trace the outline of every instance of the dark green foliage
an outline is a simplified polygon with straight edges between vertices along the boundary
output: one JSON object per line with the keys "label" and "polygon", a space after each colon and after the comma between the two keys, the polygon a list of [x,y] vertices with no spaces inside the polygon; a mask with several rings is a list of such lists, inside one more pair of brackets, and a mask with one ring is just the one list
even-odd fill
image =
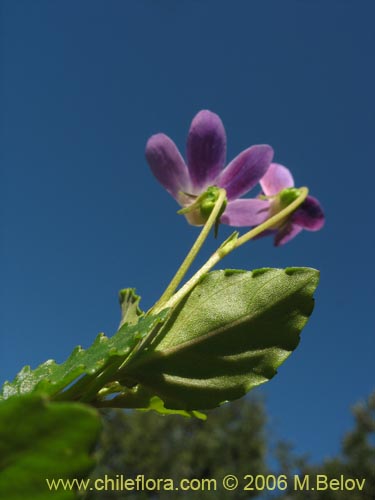
{"label": "dark green foliage", "polygon": [[[367,401],[354,408],[355,428],[344,437],[341,455],[315,466],[309,465],[307,458],[295,456],[292,447],[284,442],[278,442],[276,449],[276,464],[271,471],[265,451],[270,447],[269,434],[263,403],[249,397],[208,412],[208,420],[204,422],[194,419],[186,419],[175,416],[160,416],[150,412],[136,412],[108,411],[105,416],[105,427],[98,451],[99,463],[92,477],[98,477],[122,475],[127,478],[134,478],[141,473],[147,478],[172,478],[177,482],[183,478],[214,478],[218,480],[217,491],[183,492],[145,492],[105,491],[105,498],[110,500],[151,498],[165,500],[173,498],[233,500],[249,498],[287,500],[375,500],[375,396],[375,392]],[[219,482],[227,474],[234,474],[241,479],[247,474],[265,474],[286,475],[291,486],[294,473],[301,477],[308,473],[313,480],[319,473],[337,479],[342,475],[348,478],[366,478],[363,491],[296,491],[292,488],[288,491],[271,494],[266,492],[244,492],[239,489],[233,492],[224,491]],[[84,498],[88,500],[102,500],[103,492],[91,492]]]}
{"label": "dark green foliage", "polygon": [[[220,408],[209,412],[207,421],[188,419],[174,415],[168,416],[161,416],[151,412],[134,412],[110,411],[106,414],[104,431],[101,439],[99,451],[100,461],[94,472],[93,477],[103,477],[105,473],[112,477],[121,474],[129,478],[133,478],[142,473],[148,478],[172,478],[177,482],[183,478],[214,478],[218,480],[230,473],[242,476],[249,474],[266,474],[265,455],[266,451],[265,416],[263,404],[258,400],[245,398],[238,402],[227,404]],[[105,491],[105,499],[133,499],[154,498],[169,500],[176,498],[188,498],[224,500],[230,497],[239,499],[252,497],[251,492],[238,492],[231,494],[218,487],[217,492],[161,492],[156,498],[152,493],[118,492]],[[90,492],[85,498],[89,500],[103,500],[103,492]]]}
{"label": "dark green foliage", "polygon": [[47,500],[51,498],[66,500],[76,498],[73,491],[64,491],[62,487],[56,492],[49,491],[45,480],[80,478],[87,474],[95,463],[90,455],[100,429],[100,420],[96,411],[88,406],[77,403],[52,403],[43,397],[36,395],[26,395],[12,398],[0,403],[0,498],[5,500]]}
{"label": "dark green foliage", "polygon": [[313,479],[318,475],[325,475],[330,479],[343,477],[361,480],[365,479],[363,490],[355,489],[351,491],[344,490],[334,491],[327,490],[319,491],[314,490],[306,491],[290,491],[284,495],[278,496],[277,500],[375,500],[375,391],[367,401],[356,405],[353,409],[353,413],[355,420],[355,425],[353,430],[345,435],[342,445],[342,451],[340,455],[315,466],[309,466],[306,462],[301,464],[296,462],[289,450],[289,467],[300,476],[307,474]]}

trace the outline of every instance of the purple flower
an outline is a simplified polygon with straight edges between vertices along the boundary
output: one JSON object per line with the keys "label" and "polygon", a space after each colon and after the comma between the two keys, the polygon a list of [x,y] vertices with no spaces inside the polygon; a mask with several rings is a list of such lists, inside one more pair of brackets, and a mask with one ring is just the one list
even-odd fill
{"label": "purple flower", "polygon": [[[221,218],[221,222],[233,226],[243,225],[246,215],[253,214],[263,207],[269,208],[267,203],[262,200],[250,199],[238,199],[256,185],[266,172],[273,158],[273,149],[267,145],[255,145],[243,151],[224,168],[226,156],[226,135],[224,127],[219,116],[209,110],[202,110],[193,118],[188,135],[187,144],[186,164],[174,142],[166,134],[159,133],[149,138],[146,147],[146,158],[155,177],[176,200],[183,208],[192,205],[198,196],[206,192],[209,187],[214,186],[225,189],[227,194],[227,205]],[[186,214],[189,223],[195,225],[203,225],[206,219],[198,209]],[[251,224],[256,223],[256,218],[251,218]]]}
{"label": "purple flower", "polygon": [[[299,194],[298,189],[294,188],[294,181],[291,172],[285,167],[279,164],[272,163],[266,173],[260,181],[263,192],[267,200],[261,200],[267,205],[266,210],[262,209],[256,214],[252,216],[262,218],[261,222],[274,215],[279,212],[297,198]],[[275,235],[274,242],[276,246],[283,245],[292,239],[304,229],[311,231],[317,231],[323,227],[325,220],[323,211],[318,200],[310,195],[305,200],[287,219],[282,221],[275,227],[261,234],[260,236]]]}

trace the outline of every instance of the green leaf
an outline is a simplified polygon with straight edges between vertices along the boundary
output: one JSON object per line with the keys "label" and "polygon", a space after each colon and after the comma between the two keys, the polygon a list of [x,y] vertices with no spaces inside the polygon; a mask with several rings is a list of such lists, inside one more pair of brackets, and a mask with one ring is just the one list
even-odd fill
{"label": "green leaf", "polygon": [[39,391],[52,396],[58,393],[74,382],[83,375],[94,377],[104,369],[110,363],[117,360],[126,358],[137,344],[147,335],[160,325],[169,312],[165,310],[157,315],[145,317],[141,317],[135,325],[124,324],[115,335],[109,338],[103,334],[99,334],[91,347],[85,350],[81,346],[76,347],[68,359],[61,365],[52,360],[48,360],[33,371],[28,365],[21,370],[12,383],[6,382],[0,395],[0,400],[9,398],[11,396]]}
{"label": "green leaf", "polygon": [[271,379],[276,373],[277,368],[284,362],[299,343],[299,335],[313,309],[313,295],[319,280],[319,271],[307,268],[289,268],[284,270],[276,269],[262,269],[251,272],[239,271],[216,271],[205,275],[201,281],[173,312],[154,340],[151,348],[134,356],[124,368],[123,378],[139,384],[163,400],[166,408],[186,410],[207,409],[215,407],[228,400],[238,399],[254,387]]}
{"label": "green leaf", "polygon": [[12,398],[0,404],[0,498],[11,500],[47,500],[54,498],[61,500],[76,498],[74,492],[60,488],[56,491],[50,491],[46,479],[66,479],[81,478],[88,473],[94,463],[90,453],[96,441],[101,426],[98,413],[90,407],[76,403],[52,403],[40,396],[26,395]]}
{"label": "green leaf", "polygon": [[117,396],[107,401],[103,400],[101,403],[101,407],[119,408],[131,408],[144,411],[152,410],[163,415],[177,414],[186,417],[195,417],[202,420],[206,420],[206,415],[198,411],[192,410],[193,411],[188,411],[177,409],[172,409],[166,408],[163,401],[153,393],[149,391],[143,386],[138,385],[133,388],[128,388]]}

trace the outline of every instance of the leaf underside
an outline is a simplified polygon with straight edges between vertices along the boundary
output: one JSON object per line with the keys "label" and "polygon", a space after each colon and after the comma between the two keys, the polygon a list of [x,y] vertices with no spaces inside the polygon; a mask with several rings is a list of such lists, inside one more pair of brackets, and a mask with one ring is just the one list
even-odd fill
{"label": "leaf underside", "polygon": [[[254,387],[268,381],[277,373],[277,369],[298,345],[301,331],[313,309],[313,295],[319,280],[319,272],[311,268],[266,269],[249,272],[233,270],[211,272],[204,276],[192,291],[172,310],[165,310],[157,315],[144,315],[138,307],[139,299],[132,289],[121,291],[123,325],[111,339],[101,333],[89,349],[76,348],[68,359],[60,365],[50,360],[33,370],[25,366],[12,383],[6,382],[0,399],[39,391],[51,398],[69,399],[69,387],[75,388],[85,376],[94,380],[107,368],[118,361],[121,368],[109,382],[115,389],[112,393],[100,395],[94,404],[101,406],[150,409],[163,413],[176,413],[186,416],[205,417],[197,411],[212,408],[241,397]],[[149,335],[152,340],[139,349],[140,341]]]}
{"label": "leaf underside", "polygon": [[[175,310],[160,331],[150,349],[133,358],[125,368],[123,378],[138,382],[138,393],[155,394],[163,401],[166,408],[184,410],[208,409],[241,397],[254,387],[268,381],[277,373],[277,369],[298,345],[301,331],[313,310],[314,302],[312,296],[320,279],[318,271],[308,268],[289,268],[284,270],[276,269],[262,269],[251,272],[239,271],[215,271],[204,276],[202,280]],[[122,395],[125,405],[127,396]]]}

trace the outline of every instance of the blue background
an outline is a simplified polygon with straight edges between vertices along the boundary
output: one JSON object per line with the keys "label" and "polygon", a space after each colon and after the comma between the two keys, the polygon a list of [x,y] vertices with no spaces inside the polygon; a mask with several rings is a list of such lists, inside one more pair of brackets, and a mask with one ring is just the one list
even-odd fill
{"label": "blue background", "polygon": [[[1,379],[11,379],[24,364],[36,365],[51,357],[62,362],[77,343],[87,347],[100,330],[112,335],[119,321],[118,289],[136,285],[145,310],[155,302],[197,235],[197,228],[188,226],[182,217],[176,215],[177,204],[154,180],[144,159],[144,146],[151,133],[163,131],[172,137],[184,153],[187,130],[195,113],[204,107],[220,114],[228,134],[228,161],[251,144],[270,143],[276,151],[275,160],[290,167],[298,185],[307,185],[325,208],[327,224],[318,234],[305,232],[284,247],[274,249],[271,238],[251,243],[226,258],[222,266],[250,269],[259,267],[310,266],[322,270],[315,309],[298,349],[270,383],[257,392],[265,393],[274,431],[317,460],[338,451],[341,436],[352,424],[348,407],[374,390],[373,370],[374,342],[374,233],[373,228],[374,166],[372,152],[374,137],[374,2],[370,0],[254,0],[220,1],[216,0],[52,1],[3,1],[2,117],[1,206]],[[200,263],[216,248],[212,236],[204,249]],[[221,228],[221,237],[229,234],[229,228]]]}

